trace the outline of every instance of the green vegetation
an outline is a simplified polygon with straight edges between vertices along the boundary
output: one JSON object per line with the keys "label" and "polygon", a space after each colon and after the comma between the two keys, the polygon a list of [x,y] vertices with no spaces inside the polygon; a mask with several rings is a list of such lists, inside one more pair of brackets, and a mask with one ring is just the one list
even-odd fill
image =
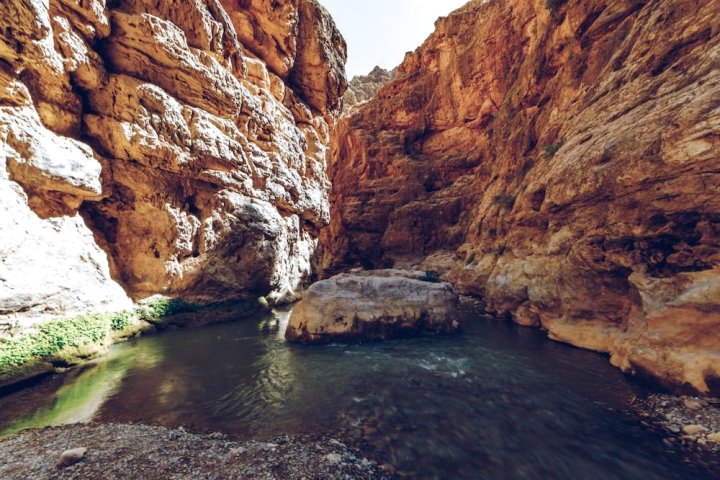
{"label": "green vegetation", "polygon": [[90,343],[102,342],[111,334],[110,319],[108,315],[92,314],[61,320],[56,320],[40,325],[36,331],[18,338],[7,339],[0,342],[0,376],[6,375],[34,358],[50,357],[67,348],[78,348]]}
{"label": "green vegetation", "polygon": [[556,142],[556,143],[549,145],[544,148],[543,152],[546,157],[551,157],[555,155],[558,152],[562,145],[562,143],[558,142]]}
{"label": "green vegetation", "polygon": [[129,327],[136,320],[136,316],[134,311],[125,311],[112,315],[110,318],[110,326],[111,330],[117,332],[122,331]]}
{"label": "green vegetation", "polygon": [[426,271],[424,276],[419,280],[432,283],[440,283],[441,280],[438,272],[431,270],[427,271]]}
{"label": "green vegetation", "polygon": [[162,318],[183,313],[187,313],[196,312],[202,308],[200,305],[194,304],[180,300],[162,298],[146,305],[147,309],[143,313],[143,319],[152,322],[156,321]]}
{"label": "green vegetation", "polygon": [[494,203],[504,208],[511,209],[515,206],[516,196],[504,193],[497,195],[493,198]]}
{"label": "green vegetation", "polygon": [[546,0],[546,5],[547,9],[551,11],[551,18],[556,24],[560,23],[562,17],[558,13],[559,9],[566,3],[566,0]]}
{"label": "green vegetation", "polygon": [[546,7],[554,14],[556,13],[558,9],[562,7],[566,2],[568,0],[546,0]]}
{"label": "green vegetation", "polygon": [[183,313],[196,312],[202,308],[198,305],[178,300],[162,298],[140,305],[134,309],[117,313],[98,313],[54,320],[38,325],[34,331],[15,338],[0,339],[0,378],[9,376],[28,364],[41,359],[63,363],[68,359],[80,357],[95,346],[109,343],[114,338],[129,336],[141,330],[144,322],[157,323],[163,318]]}

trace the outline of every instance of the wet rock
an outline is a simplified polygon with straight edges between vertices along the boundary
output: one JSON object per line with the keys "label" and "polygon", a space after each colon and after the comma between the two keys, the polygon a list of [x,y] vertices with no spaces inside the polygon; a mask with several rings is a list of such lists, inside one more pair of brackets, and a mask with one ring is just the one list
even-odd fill
{"label": "wet rock", "polygon": [[381,339],[425,332],[455,332],[459,326],[457,319],[458,296],[449,284],[424,281],[426,273],[395,270],[381,270],[340,275],[314,284],[305,294],[302,301],[295,307],[290,317],[285,337],[290,341],[305,343],[325,343],[335,341],[357,341]]}

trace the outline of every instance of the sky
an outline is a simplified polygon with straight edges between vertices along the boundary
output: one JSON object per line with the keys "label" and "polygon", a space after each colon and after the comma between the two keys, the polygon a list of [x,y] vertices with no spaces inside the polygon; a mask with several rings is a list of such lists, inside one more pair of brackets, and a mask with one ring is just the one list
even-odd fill
{"label": "sky", "polygon": [[369,73],[377,65],[390,70],[400,64],[406,52],[415,50],[433,32],[435,19],[447,14],[465,4],[468,0],[319,0],[330,12],[348,44],[348,53],[347,74],[348,78]]}

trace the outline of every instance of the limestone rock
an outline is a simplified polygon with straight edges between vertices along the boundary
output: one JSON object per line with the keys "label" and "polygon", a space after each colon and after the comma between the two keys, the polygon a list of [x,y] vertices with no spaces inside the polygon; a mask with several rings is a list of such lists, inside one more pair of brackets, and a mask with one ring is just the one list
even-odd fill
{"label": "limestone rock", "polygon": [[554,339],[609,353],[615,365],[669,386],[689,386],[704,393],[720,388],[720,194],[719,158],[720,136],[720,4],[716,2],[633,2],[625,0],[566,2],[550,11],[545,2],[473,1],[436,23],[436,30],[420,49],[408,54],[392,80],[376,97],[337,125],[328,172],[333,183],[331,225],[323,231],[320,264],[324,277],[352,267],[378,268],[411,265],[443,272],[461,292],[481,297],[493,314],[511,314],[518,323],[544,327]]}
{"label": "limestone rock", "polygon": [[87,452],[87,448],[81,447],[69,450],[62,453],[59,460],[58,465],[60,467],[67,467],[75,464],[81,461],[85,456]]}
{"label": "limestone rock", "polygon": [[348,83],[348,88],[343,97],[343,115],[347,115],[353,112],[360,106],[372,99],[384,85],[391,81],[395,75],[395,70],[389,71],[377,66],[367,75],[360,75],[353,78]]}
{"label": "limestone rock", "polygon": [[[19,325],[23,328],[47,317],[127,308],[132,302],[157,294],[201,301],[215,301],[251,295],[267,295],[277,301],[294,298],[312,273],[312,261],[319,229],[329,222],[328,181],[325,171],[330,127],[344,91],[345,43],[326,11],[313,0],[249,1],[204,0],[151,2],[142,0],[30,1],[11,0],[0,3],[0,208],[4,220],[0,228],[0,325]],[[271,38],[260,39],[258,32],[266,32]]]}
{"label": "limestone rock", "polygon": [[396,270],[386,270],[347,274],[343,274],[313,284],[291,314],[285,336],[289,341],[307,343],[328,343],[334,341],[357,341],[381,339],[427,332],[453,332],[459,327],[456,310],[459,298],[448,283],[433,283],[422,280],[425,274],[421,272],[407,272]]}
{"label": "limestone rock", "polygon": [[289,84],[308,105],[322,113],[336,113],[340,110],[342,97],[347,87],[345,76],[345,63],[347,59],[347,47],[343,38],[326,9],[315,0],[299,0],[299,21],[298,52],[294,67],[290,74]]}
{"label": "limestone rock", "polygon": [[221,0],[222,4],[229,14],[240,41],[246,48],[265,63],[270,71],[284,80],[288,79],[290,73],[295,64],[297,53],[299,25],[298,0],[279,2],[272,0]]}
{"label": "limestone rock", "polygon": [[707,431],[707,429],[701,425],[688,425],[684,427],[683,428],[683,433],[687,435],[696,435]]}
{"label": "limestone rock", "polygon": [[121,310],[131,305],[127,295],[111,278],[106,254],[98,246],[92,234],[77,211],[82,201],[97,200],[101,197],[101,164],[87,145],[55,133],[45,127],[33,106],[29,91],[10,69],[0,64],[0,216],[3,220],[0,224],[0,332],[20,330],[45,317],[61,314],[75,314],[93,311]]}

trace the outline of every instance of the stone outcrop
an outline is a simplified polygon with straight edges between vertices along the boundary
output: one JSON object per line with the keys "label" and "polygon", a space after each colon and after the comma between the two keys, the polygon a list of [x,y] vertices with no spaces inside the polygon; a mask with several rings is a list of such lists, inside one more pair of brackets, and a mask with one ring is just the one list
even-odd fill
{"label": "stone outcrop", "polygon": [[449,283],[434,283],[428,280],[423,272],[392,270],[380,270],[339,275],[313,284],[294,308],[290,316],[285,336],[288,341],[304,343],[329,343],[335,341],[357,341],[387,339],[392,337],[413,335],[425,332],[444,333],[456,331],[459,327],[457,308],[459,298]]}
{"label": "stone outcrop", "polygon": [[624,370],[654,378],[664,385],[706,392],[720,389],[720,99],[720,2],[600,0],[569,2],[474,1],[438,22],[436,32],[398,68],[396,79],[353,115],[340,121],[333,144],[329,171],[333,183],[331,224],[323,233],[320,266],[326,276],[354,266],[369,268],[419,264],[439,271],[463,293],[481,296],[490,312],[509,315],[520,324],[545,327],[552,338],[610,354],[613,363]]}
{"label": "stone outcrop", "polygon": [[343,97],[343,115],[347,115],[353,113],[360,106],[366,103],[374,97],[382,87],[391,81],[395,75],[395,70],[389,71],[377,66],[367,75],[361,75],[353,77],[348,83],[348,87]]}
{"label": "stone outcrop", "polygon": [[0,326],[26,325],[49,316],[126,309],[135,301],[158,293],[203,302],[266,294],[276,301],[292,299],[310,276],[318,230],[329,222],[328,181],[325,171],[330,126],[338,112],[345,84],[346,45],[327,12],[314,0],[261,1],[205,0],[154,2],[142,0],[31,0],[9,0],[0,5],[0,243]]}

